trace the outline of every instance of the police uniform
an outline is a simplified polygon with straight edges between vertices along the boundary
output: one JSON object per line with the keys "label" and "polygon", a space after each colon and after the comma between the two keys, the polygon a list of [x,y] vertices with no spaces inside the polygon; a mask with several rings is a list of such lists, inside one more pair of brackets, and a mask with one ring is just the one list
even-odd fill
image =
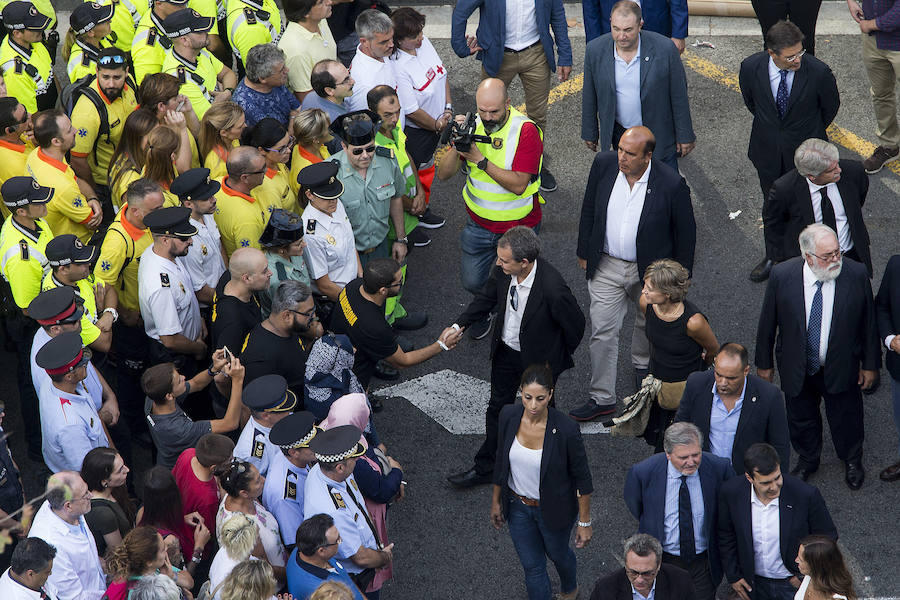
{"label": "police uniform", "polygon": [[[111,446],[98,412],[103,398],[92,397],[82,382],[78,382],[75,393],[68,393],[51,384],[42,386],[38,391],[43,439],[43,455],[45,464],[54,473],[63,470],[79,471],[85,455],[94,448]],[[74,332],[66,332],[48,341],[36,354],[36,363],[51,375],[66,374],[90,362],[91,352],[83,347],[80,336]]]}
{"label": "police uniform", "polygon": [[296,195],[292,193],[290,186],[290,173],[285,164],[278,164],[276,168],[267,168],[262,183],[251,191],[251,195],[259,201],[270,215],[274,209],[280,208],[299,214],[300,210]]}
{"label": "police uniform", "polygon": [[289,415],[274,425],[269,435],[271,443],[281,449],[272,456],[262,495],[262,504],[276,517],[285,546],[295,545],[297,528],[303,522],[304,496],[304,487],[309,470],[308,466],[296,466],[284,453],[292,449],[308,448],[309,443],[319,431],[315,424],[315,416],[306,410]]}
{"label": "police uniform", "polygon": [[[158,342],[162,335],[182,334],[189,340],[196,340],[201,335],[202,321],[197,300],[193,290],[193,282],[182,262],[170,260],[155,253],[151,244],[142,254],[138,269],[139,295],[140,309],[147,335]],[[190,210],[181,206],[158,209],[144,218],[145,223],[154,235],[168,235],[190,238],[198,232],[189,222]]]}
{"label": "police uniform", "polygon": [[342,482],[336,482],[321,471],[321,463],[335,463],[350,458],[362,456],[365,450],[360,441],[362,432],[351,424],[332,428],[317,434],[309,444],[319,462],[310,471],[306,481],[304,495],[304,518],[308,519],[316,514],[325,513],[332,517],[342,540],[336,555],[338,562],[350,573],[358,573],[364,570],[350,559],[362,546],[374,550],[382,549],[374,523],[367,509],[362,495],[352,474]]}
{"label": "police uniform", "polygon": [[[56,237],[47,244],[46,253],[51,268],[74,264],[89,264],[95,259],[99,249],[95,246],[85,246],[75,236],[68,234]],[[81,333],[82,341],[85,346],[91,345],[102,333],[96,324],[99,317],[97,313],[94,289],[94,276],[90,273],[88,277],[78,280],[72,287],[83,309]],[[67,286],[58,280],[53,272],[45,273],[40,290],[44,291],[59,287]]]}
{"label": "police uniform", "polygon": [[[24,309],[38,295],[44,273],[50,269],[46,256],[46,246],[53,237],[52,229],[42,218],[35,221],[36,230],[33,231],[22,225],[14,218],[10,218],[5,221],[0,229],[0,271],[11,287],[13,298],[17,305]],[[30,204],[48,204],[54,196],[54,189],[41,186],[30,177],[19,176],[8,179],[0,188],[4,203],[12,212],[18,207]]]}
{"label": "police uniform", "polygon": [[[343,287],[358,276],[357,254],[352,226],[344,208],[343,203],[339,201],[333,214],[329,215],[319,210],[309,203],[303,212],[302,219],[307,247],[304,252],[304,258],[308,266],[311,285],[315,292],[321,294],[315,284],[315,280],[327,275],[336,286]],[[338,165],[332,161],[311,164],[298,173],[298,182],[318,197],[328,200],[341,197],[344,189],[343,184],[337,179]]]}
{"label": "police uniform", "polygon": [[220,232],[226,254],[230,257],[235,250],[244,247],[252,247],[259,248],[259,239],[263,232],[268,219],[268,211],[256,199],[251,196],[230,188],[227,184],[227,179],[223,179],[220,193],[217,199],[217,206],[215,214],[215,220]]}
{"label": "police uniform", "polygon": [[[177,77],[181,83],[180,92],[186,96],[191,103],[198,118],[202,118],[214,99],[211,92],[215,91],[219,75],[225,65],[205,49],[200,50],[195,62],[178,54],[174,47],[167,49],[160,71]],[[184,9],[176,12],[165,19],[162,24],[171,40],[191,32],[198,33],[208,32],[213,26],[214,20],[205,18],[191,9]]]}
{"label": "police uniform", "polygon": [[[288,414],[297,406],[297,397],[288,387],[286,379],[276,373],[255,378],[245,386],[242,396],[244,404],[253,412],[266,412]],[[272,457],[281,453],[280,449],[269,440],[270,428],[260,424],[252,415],[243,429],[233,452],[234,457],[254,464],[262,475],[266,477]]]}
{"label": "police uniform", "polygon": [[[67,65],[67,72],[70,82],[74,82],[86,76],[96,75],[97,58],[101,50],[115,46],[112,40],[115,36],[111,34],[99,40],[97,48],[76,37],[70,52],[70,56]],[[113,20],[114,8],[112,4],[101,5],[95,2],[85,2],[75,8],[70,17],[70,26],[76,35],[80,36],[90,31],[99,25]]]}
{"label": "police uniform", "polygon": [[[160,72],[166,53],[172,46],[172,41],[168,38],[160,17],[156,16],[152,8],[144,13],[137,26],[131,45],[131,53],[136,82],[139,86],[146,75]],[[165,0],[170,4],[177,6],[189,6],[187,0]]]}
{"label": "police uniform", "polygon": [[[33,150],[34,146],[28,141],[22,141],[12,142],[0,139],[0,185],[11,177],[20,176],[25,172],[25,164],[28,154]],[[0,214],[2,214],[2,219],[6,219],[11,215],[10,211],[5,204],[0,204]]]}
{"label": "police uniform", "polygon": [[280,39],[283,30],[280,11],[274,0],[226,0],[226,23],[228,40],[236,57],[240,64],[244,63],[250,49],[260,44],[277,43]]}
{"label": "police uniform", "polygon": [[[6,85],[8,95],[14,97],[25,106],[29,113],[33,114],[40,110],[54,108],[58,96],[56,87],[53,81],[52,58],[45,45],[41,43],[35,43],[26,48],[13,41],[11,33],[5,37],[0,45],[0,72]],[[28,2],[14,1],[6,5],[2,11],[3,23],[8,30],[47,30],[53,22],[52,18],[38,11],[34,5]]]}
{"label": "police uniform", "polygon": [[272,212],[265,229],[259,240],[260,246],[265,252],[269,269],[272,273],[268,289],[261,295],[263,314],[266,318],[271,310],[271,301],[278,286],[285,281],[299,281],[310,286],[310,279],[303,256],[284,256],[273,250],[296,242],[303,238],[303,229],[301,217],[293,212],[279,208]]}
{"label": "police uniform", "polygon": [[54,189],[53,199],[48,203],[48,213],[45,219],[56,235],[68,233],[76,235],[83,243],[88,243],[94,232],[86,226],[93,216],[93,211],[79,188],[74,170],[67,162],[61,162],[51,157],[38,147],[31,152],[26,160],[26,170],[40,185]]}
{"label": "police uniform", "polygon": [[95,1],[102,5],[111,5],[114,9],[111,22],[111,32],[110,37],[113,45],[126,53],[130,52],[136,28],[145,13],[150,12],[148,8],[150,3],[144,0],[85,0],[85,2]]}

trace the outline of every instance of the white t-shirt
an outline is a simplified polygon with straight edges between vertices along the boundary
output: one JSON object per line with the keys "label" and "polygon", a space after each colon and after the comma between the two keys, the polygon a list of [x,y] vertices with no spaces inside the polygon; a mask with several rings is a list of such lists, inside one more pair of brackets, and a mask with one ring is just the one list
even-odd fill
{"label": "white t-shirt", "polygon": [[[435,49],[427,37],[423,37],[422,44],[415,56],[398,49],[391,58],[394,68],[399,99],[405,115],[420,109],[424,110],[431,117],[436,119],[442,115],[447,101],[446,89],[447,71]],[[409,127],[419,127],[411,121]]]}
{"label": "white t-shirt", "polygon": [[[373,88],[379,85],[387,85],[396,90],[398,86],[394,70],[394,62],[388,58],[381,60],[370,57],[363,53],[358,47],[350,67],[350,72],[354,81],[353,94],[344,101],[348,107],[349,111],[355,111],[368,109],[367,94]],[[406,110],[401,101],[401,108],[400,127],[404,128]]]}

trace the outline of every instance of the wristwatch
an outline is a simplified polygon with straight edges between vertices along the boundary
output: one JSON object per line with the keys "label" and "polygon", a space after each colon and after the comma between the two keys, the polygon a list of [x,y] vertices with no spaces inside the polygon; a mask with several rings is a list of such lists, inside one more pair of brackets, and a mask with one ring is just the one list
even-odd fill
{"label": "wristwatch", "polygon": [[119,316],[117,310],[112,307],[108,307],[103,310],[104,315],[105,313],[109,313],[112,315],[114,323],[118,321]]}
{"label": "wristwatch", "polygon": [[480,170],[485,171],[488,164],[488,159],[485,157],[477,163],[476,164],[476,165]]}
{"label": "wristwatch", "polygon": [[395,240],[395,243],[401,243],[408,246],[409,242],[407,237],[402,237],[404,238],[399,238]]}
{"label": "wristwatch", "polygon": [[453,107],[451,103],[446,103],[444,109],[445,111],[449,111],[451,112],[453,111]]}

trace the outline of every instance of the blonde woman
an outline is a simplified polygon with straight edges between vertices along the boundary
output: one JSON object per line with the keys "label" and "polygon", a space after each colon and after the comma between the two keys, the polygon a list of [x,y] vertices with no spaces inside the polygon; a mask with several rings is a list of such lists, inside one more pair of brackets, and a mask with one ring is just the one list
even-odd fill
{"label": "blonde woman", "polygon": [[309,600],[354,600],[354,596],[352,592],[347,586],[342,583],[334,581],[324,581],[309,598]]}
{"label": "blonde woman", "polygon": [[201,120],[199,147],[200,155],[204,160],[203,166],[211,171],[210,178],[221,180],[227,176],[226,162],[228,154],[231,148],[239,145],[239,141],[246,127],[244,113],[240,106],[233,102],[228,101],[212,104]]}
{"label": "blonde woman", "polygon": [[259,530],[255,522],[242,513],[236,513],[223,523],[219,540],[221,545],[212,561],[209,572],[210,590],[210,596],[216,600],[221,600],[221,588],[228,574],[241,562],[247,560],[259,560],[250,554],[257,545]]}
{"label": "blonde woman", "polygon": [[267,562],[258,560],[245,560],[237,565],[226,578],[222,585],[221,600],[265,600],[277,598],[277,600],[293,600],[293,596],[288,593],[281,594],[274,596],[277,587],[272,568]]}
{"label": "blonde woman", "polygon": [[299,113],[293,121],[292,130],[296,143],[292,153],[290,179],[291,190],[298,199],[301,206],[305,208],[307,203],[304,195],[300,195],[300,185],[298,181],[298,175],[304,167],[331,158],[325,144],[333,139],[329,132],[330,121],[325,112],[320,109],[307,109]]}

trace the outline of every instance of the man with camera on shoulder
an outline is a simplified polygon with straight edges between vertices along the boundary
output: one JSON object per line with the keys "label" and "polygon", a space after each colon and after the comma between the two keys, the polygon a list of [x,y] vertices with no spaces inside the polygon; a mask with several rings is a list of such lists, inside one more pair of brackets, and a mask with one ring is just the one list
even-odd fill
{"label": "man with camera on shoulder", "polygon": [[[462,252],[460,269],[463,288],[476,295],[487,281],[496,256],[497,242],[504,233],[515,226],[526,226],[539,231],[542,214],[540,205],[544,202],[539,193],[543,145],[543,134],[534,122],[511,106],[505,84],[497,78],[487,78],[479,84],[476,94],[478,114],[473,123],[460,114],[450,126],[449,136],[450,148],[439,165],[438,178],[447,180],[464,166],[467,179],[463,192],[468,218],[460,238]],[[490,332],[493,315],[469,326],[471,337],[481,340]]]}

